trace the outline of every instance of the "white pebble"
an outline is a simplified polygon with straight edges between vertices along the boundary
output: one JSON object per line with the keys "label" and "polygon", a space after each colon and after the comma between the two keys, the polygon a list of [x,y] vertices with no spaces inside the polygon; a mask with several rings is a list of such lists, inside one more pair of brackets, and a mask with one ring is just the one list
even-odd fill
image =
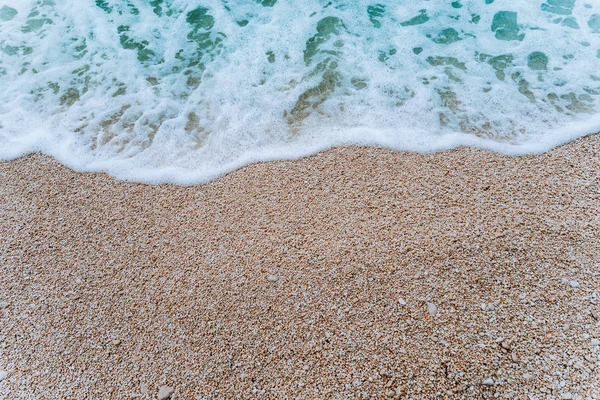
{"label": "white pebble", "polygon": [[595,338],[591,340],[591,344],[596,346],[599,345],[600,345],[600,341],[599,339],[595,339]]}
{"label": "white pebble", "polygon": [[524,379],[528,381],[532,379],[532,375],[528,373],[524,373],[523,376]]}
{"label": "white pebble", "polygon": [[399,304],[404,306],[405,305],[408,303],[402,298],[399,298],[398,300]]}
{"label": "white pebble", "polygon": [[7,378],[8,374],[6,371],[4,371],[0,370],[0,381],[2,381]]}
{"label": "white pebble", "polygon": [[277,282],[279,279],[279,277],[274,275],[269,275],[268,277],[268,281],[273,282]]}
{"label": "white pebble", "polygon": [[565,400],[569,400],[573,399],[573,395],[571,393],[567,392],[562,394],[561,399]]}
{"label": "white pebble", "polygon": [[570,285],[572,288],[576,288],[579,287],[579,283],[576,281],[570,281]]}
{"label": "white pebble", "polygon": [[487,308],[487,305],[484,303],[485,304],[481,304],[481,308],[484,312]]}
{"label": "white pebble", "polygon": [[164,386],[159,388],[158,396],[158,400],[165,400],[169,399],[174,392],[174,390],[172,387]]}
{"label": "white pebble", "polygon": [[492,378],[488,378],[486,379],[481,383],[484,385],[489,386],[494,385],[494,380]]}
{"label": "white pebble", "polygon": [[438,314],[438,309],[436,305],[432,303],[428,303],[428,311],[431,316],[434,316]]}

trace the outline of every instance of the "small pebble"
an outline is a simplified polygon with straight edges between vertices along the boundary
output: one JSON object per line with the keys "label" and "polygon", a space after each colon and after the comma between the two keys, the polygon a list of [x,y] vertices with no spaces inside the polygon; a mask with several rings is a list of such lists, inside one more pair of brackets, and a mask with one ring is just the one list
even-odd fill
{"label": "small pebble", "polygon": [[570,285],[572,288],[576,288],[579,287],[579,283],[576,281],[570,281]]}
{"label": "small pebble", "polygon": [[174,392],[174,388],[166,386],[164,386],[159,388],[158,396],[158,400],[165,400],[170,399],[171,396]]}
{"label": "small pebble", "polygon": [[573,399],[573,395],[571,393],[567,392],[561,395],[561,399],[566,400],[571,400]]}
{"label": "small pebble", "polygon": [[488,378],[486,379],[481,383],[484,385],[489,386],[494,385],[494,380],[492,378]]}
{"label": "small pebble", "polygon": [[524,379],[528,381],[532,379],[532,375],[528,373],[524,373],[523,376]]}
{"label": "small pebble", "polygon": [[485,304],[481,304],[481,307],[482,311],[486,311],[487,307],[488,306],[484,303]]}
{"label": "small pebble", "polygon": [[395,396],[396,394],[395,390],[390,390],[386,392],[386,396],[390,398]]}
{"label": "small pebble", "polygon": [[591,344],[596,346],[599,345],[600,345],[600,340],[598,339],[592,339],[591,342]]}
{"label": "small pebble", "polygon": [[387,369],[381,369],[379,373],[382,377],[386,377],[388,378],[393,376],[393,372],[391,370]]}
{"label": "small pebble", "polygon": [[600,320],[600,315],[597,311],[593,310],[591,310],[591,314],[594,319],[599,320]]}
{"label": "small pebble", "polygon": [[6,371],[4,371],[0,370],[0,381],[2,381],[7,378],[8,374]]}
{"label": "small pebble", "polygon": [[593,357],[589,355],[585,356],[585,358],[588,362],[593,363],[597,362],[595,361],[597,360]]}
{"label": "small pebble", "polygon": [[148,391],[147,387],[145,383],[142,383],[140,388],[142,395],[146,396],[148,395]]}
{"label": "small pebble", "polygon": [[117,346],[121,344],[121,340],[117,339],[113,339],[111,343],[115,346]]}
{"label": "small pebble", "polygon": [[516,353],[512,353],[511,356],[512,361],[516,363],[520,362],[519,361],[519,358],[517,354]]}
{"label": "small pebble", "polygon": [[269,275],[268,277],[268,281],[273,282],[277,282],[279,279],[279,277],[274,275]]}
{"label": "small pebble", "polygon": [[405,305],[408,303],[402,298],[399,298],[398,300],[399,304],[404,306]]}
{"label": "small pebble", "polygon": [[436,316],[438,313],[438,309],[436,305],[432,303],[428,303],[428,306],[427,306],[429,314],[432,316]]}

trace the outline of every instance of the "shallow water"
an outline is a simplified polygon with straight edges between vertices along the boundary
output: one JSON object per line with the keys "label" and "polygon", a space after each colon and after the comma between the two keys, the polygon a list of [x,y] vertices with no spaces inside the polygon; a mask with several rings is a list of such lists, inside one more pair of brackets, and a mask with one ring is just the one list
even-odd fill
{"label": "shallow water", "polygon": [[0,8],[0,158],[10,159],[31,151],[42,151],[79,170],[103,170],[120,178],[151,182],[172,181],[180,183],[200,183],[253,161],[298,157],[336,145],[364,144],[419,151],[430,151],[468,144],[513,154],[538,152],[600,129],[600,2],[576,0],[371,1],[193,0],[8,0]]}

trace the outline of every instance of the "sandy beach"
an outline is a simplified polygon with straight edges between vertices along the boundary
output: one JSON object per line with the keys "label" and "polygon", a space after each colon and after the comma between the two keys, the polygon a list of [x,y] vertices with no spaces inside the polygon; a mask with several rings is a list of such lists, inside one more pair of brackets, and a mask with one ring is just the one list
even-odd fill
{"label": "sandy beach", "polygon": [[0,398],[12,399],[135,399],[279,399],[405,398],[418,399],[600,399],[600,134],[569,143],[540,156],[510,157],[468,147],[426,155],[371,148],[338,148],[305,159],[253,164],[201,186],[148,185],[119,181],[103,174],[76,173],[47,156],[33,155],[0,164]]}

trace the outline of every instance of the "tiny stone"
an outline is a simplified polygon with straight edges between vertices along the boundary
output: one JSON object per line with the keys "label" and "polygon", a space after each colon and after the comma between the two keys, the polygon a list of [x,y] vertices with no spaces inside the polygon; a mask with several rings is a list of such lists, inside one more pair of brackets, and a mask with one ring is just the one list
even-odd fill
{"label": "tiny stone", "polygon": [[517,354],[516,353],[512,353],[511,358],[513,362],[517,363],[519,362],[519,358]]}
{"label": "tiny stone", "polygon": [[592,317],[597,320],[600,320],[600,316],[599,313],[594,310],[592,310],[591,313]]}
{"label": "tiny stone", "polygon": [[572,281],[571,280],[570,285],[572,288],[576,288],[579,287],[579,283],[576,281]]}
{"label": "tiny stone", "polygon": [[402,298],[399,298],[398,300],[399,304],[404,306],[405,305],[408,303]]}
{"label": "tiny stone", "polygon": [[438,314],[438,309],[436,305],[432,303],[428,303],[428,311],[431,316],[434,316]]}
{"label": "tiny stone", "polygon": [[484,303],[485,304],[481,304],[481,307],[482,311],[486,311],[487,307],[488,306]]}
{"label": "tiny stone", "polygon": [[158,400],[165,400],[170,399],[171,395],[174,393],[174,389],[172,387],[164,386],[159,388],[158,396]]}
{"label": "tiny stone", "polygon": [[140,390],[142,394],[142,395],[146,396],[148,395],[148,391],[147,387],[145,383],[142,383],[141,386]]}
{"label": "tiny stone", "polygon": [[504,341],[501,343],[501,347],[506,350],[510,350],[511,348],[508,342]]}
{"label": "tiny stone", "polygon": [[561,399],[565,400],[569,400],[573,399],[573,395],[571,393],[567,392],[562,394]]}
{"label": "tiny stone", "polygon": [[524,373],[523,376],[524,379],[528,381],[532,379],[532,375],[528,373]]}
{"label": "tiny stone", "polygon": [[593,363],[597,362],[596,361],[595,358],[589,355],[588,355],[586,356],[585,357],[585,358],[588,362]]}
{"label": "tiny stone", "polygon": [[0,370],[0,382],[7,378],[8,375],[9,374],[5,371]]}
{"label": "tiny stone", "polygon": [[492,378],[488,378],[486,379],[481,383],[484,385],[489,386],[494,385],[494,380]]}
{"label": "tiny stone", "polygon": [[386,396],[390,398],[395,396],[396,394],[395,390],[390,390],[386,392]]}
{"label": "tiny stone", "polygon": [[116,346],[120,345],[121,344],[121,340],[117,339],[113,339],[111,343]]}
{"label": "tiny stone", "polygon": [[496,306],[492,303],[490,303],[487,308],[489,309],[487,310],[494,311],[495,307]]}
{"label": "tiny stone", "polygon": [[392,371],[386,369],[382,369],[379,373],[382,377],[391,377],[393,375]]}
{"label": "tiny stone", "polygon": [[591,342],[591,344],[596,346],[599,345],[600,345],[600,340],[598,339],[592,339]]}
{"label": "tiny stone", "polygon": [[279,277],[274,275],[269,275],[268,277],[268,281],[273,282],[277,282],[279,279]]}

